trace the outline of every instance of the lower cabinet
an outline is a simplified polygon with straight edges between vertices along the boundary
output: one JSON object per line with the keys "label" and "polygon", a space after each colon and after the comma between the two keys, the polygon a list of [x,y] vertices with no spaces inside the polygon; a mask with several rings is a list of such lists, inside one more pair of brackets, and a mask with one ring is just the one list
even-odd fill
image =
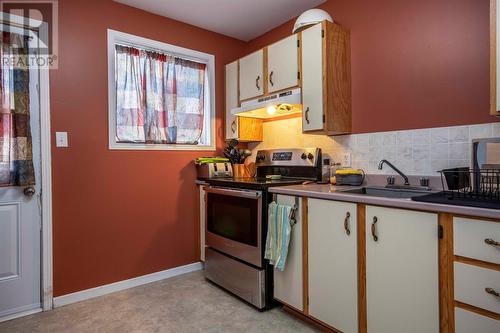
{"label": "lower cabinet", "polygon": [[308,199],[308,267],[309,315],[332,327],[345,333],[358,332],[358,312],[357,245],[357,204],[350,203],[313,199]]}
{"label": "lower cabinet", "polygon": [[[300,311],[304,310],[303,293],[303,231],[302,210],[301,198],[297,198],[299,201],[299,208],[295,215],[297,223],[292,228],[291,236],[285,270],[282,272],[274,270],[274,298]],[[296,198],[291,196],[277,195],[277,203],[293,206],[296,202]]]}
{"label": "lower cabinet", "polygon": [[500,332],[500,321],[472,312],[459,308],[455,308],[455,333],[496,333]]}
{"label": "lower cabinet", "polygon": [[438,219],[437,214],[379,207],[366,206],[366,286],[367,314],[367,331],[371,333],[411,332],[420,333],[439,332],[438,259]]}

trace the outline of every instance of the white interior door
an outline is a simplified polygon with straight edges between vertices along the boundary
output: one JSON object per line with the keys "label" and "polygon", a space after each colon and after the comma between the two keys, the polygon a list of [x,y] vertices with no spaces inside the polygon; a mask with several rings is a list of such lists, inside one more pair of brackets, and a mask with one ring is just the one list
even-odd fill
{"label": "white interior door", "polygon": [[[41,309],[41,295],[40,288],[41,284],[40,267],[41,213],[39,192],[41,193],[40,181],[41,177],[40,139],[39,86],[39,70],[31,67],[29,88],[30,96],[30,124],[31,128],[35,177],[37,185],[33,186],[36,195],[30,196],[24,194],[25,187],[0,187],[0,321],[16,314]],[[24,33],[21,29],[15,30],[11,27],[2,26],[2,30]]]}
{"label": "white interior door", "polygon": [[296,86],[298,85],[298,58],[297,35],[294,34],[269,46],[268,47],[268,81],[269,93]]}

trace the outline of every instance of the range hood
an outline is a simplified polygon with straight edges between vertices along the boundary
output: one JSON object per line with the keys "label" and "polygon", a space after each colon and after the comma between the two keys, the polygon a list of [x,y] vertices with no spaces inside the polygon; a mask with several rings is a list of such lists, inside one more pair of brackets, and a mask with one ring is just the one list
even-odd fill
{"label": "range hood", "polygon": [[240,107],[231,109],[231,113],[234,115],[251,118],[268,119],[302,112],[301,90],[300,87],[277,93],[267,96],[242,102]]}

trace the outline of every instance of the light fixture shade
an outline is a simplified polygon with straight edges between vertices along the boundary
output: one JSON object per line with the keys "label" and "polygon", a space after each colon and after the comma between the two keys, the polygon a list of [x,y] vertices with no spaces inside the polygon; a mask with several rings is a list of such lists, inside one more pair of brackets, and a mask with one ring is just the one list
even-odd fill
{"label": "light fixture shade", "polygon": [[316,24],[320,22],[325,20],[329,21],[333,23],[333,19],[326,11],[319,9],[310,9],[301,14],[297,19],[294,25],[292,33],[296,33],[308,27]]}

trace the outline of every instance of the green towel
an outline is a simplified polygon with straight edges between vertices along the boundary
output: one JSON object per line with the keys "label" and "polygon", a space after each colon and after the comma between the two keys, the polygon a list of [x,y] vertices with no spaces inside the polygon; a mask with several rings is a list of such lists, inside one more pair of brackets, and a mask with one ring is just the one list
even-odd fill
{"label": "green towel", "polygon": [[265,258],[269,260],[272,265],[274,265],[276,270],[284,271],[287,258],[292,226],[290,218],[291,213],[294,208],[290,206],[277,204],[276,202],[272,202],[269,206],[268,225],[268,231],[266,241]]}

